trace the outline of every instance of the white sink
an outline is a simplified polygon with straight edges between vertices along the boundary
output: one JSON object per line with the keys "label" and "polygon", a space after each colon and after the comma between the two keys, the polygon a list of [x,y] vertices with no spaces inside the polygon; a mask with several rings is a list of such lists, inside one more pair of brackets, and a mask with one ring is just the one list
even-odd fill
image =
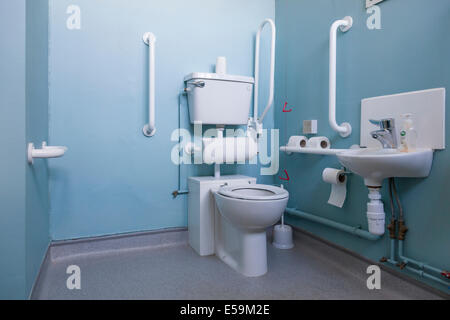
{"label": "white sink", "polygon": [[394,177],[404,177],[421,178],[429,176],[431,170],[433,158],[433,150],[429,149],[418,149],[413,152],[405,153],[395,149],[374,149],[360,149],[344,151],[337,154],[337,156],[342,165],[353,172],[363,177],[367,186],[374,187],[381,187],[384,179]]}

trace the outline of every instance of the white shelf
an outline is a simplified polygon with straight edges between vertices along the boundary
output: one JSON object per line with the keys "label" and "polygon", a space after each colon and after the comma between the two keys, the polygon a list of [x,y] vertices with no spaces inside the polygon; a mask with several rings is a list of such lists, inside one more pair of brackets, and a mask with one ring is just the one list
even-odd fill
{"label": "white shelf", "polygon": [[308,148],[293,147],[285,146],[284,146],[279,149],[283,152],[290,153],[310,154],[321,155],[338,155],[336,154],[349,150],[347,149],[328,149]]}

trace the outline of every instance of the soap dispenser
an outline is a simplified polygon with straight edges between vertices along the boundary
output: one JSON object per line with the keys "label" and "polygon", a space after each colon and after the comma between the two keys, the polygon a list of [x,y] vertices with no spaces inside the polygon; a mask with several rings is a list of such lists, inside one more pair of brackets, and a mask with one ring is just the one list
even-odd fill
{"label": "soap dispenser", "polygon": [[415,128],[414,123],[413,114],[408,113],[401,116],[402,122],[400,133],[400,152],[412,152],[416,150],[417,144],[417,132]]}

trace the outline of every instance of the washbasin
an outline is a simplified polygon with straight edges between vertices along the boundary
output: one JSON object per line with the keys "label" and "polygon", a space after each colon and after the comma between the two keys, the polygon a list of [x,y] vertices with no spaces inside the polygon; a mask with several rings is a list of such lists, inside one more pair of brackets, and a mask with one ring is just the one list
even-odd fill
{"label": "washbasin", "polygon": [[433,149],[418,149],[414,151],[406,153],[395,149],[387,149],[370,148],[366,149],[360,149],[344,151],[336,155],[342,165],[353,172],[361,176],[365,179],[365,184],[370,187],[381,187],[384,179],[394,177],[404,177],[421,178],[429,176],[432,167],[433,153]]}

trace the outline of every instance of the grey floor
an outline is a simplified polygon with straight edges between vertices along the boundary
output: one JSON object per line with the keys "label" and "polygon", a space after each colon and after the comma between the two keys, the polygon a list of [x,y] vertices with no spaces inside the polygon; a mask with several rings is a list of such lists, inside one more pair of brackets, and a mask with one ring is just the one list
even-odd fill
{"label": "grey floor", "polygon": [[[57,250],[51,252],[42,270],[32,296],[33,299],[216,299],[391,299],[440,299],[439,296],[386,272],[382,271],[382,290],[369,291],[366,285],[366,270],[368,263],[301,233],[296,233],[295,242],[295,249],[283,251],[268,245],[269,272],[264,276],[257,278],[246,278],[235,272],[215,257],[200,257],[189,247],[184,239],[170,244],[141,246],[125,249],[116,244],[116,250],[94,250],[86,243],[74,247]],[[66,286],[67,275],[66,268],[70,265],[78,265],[81,269],[81,290],[68,290]]]}

